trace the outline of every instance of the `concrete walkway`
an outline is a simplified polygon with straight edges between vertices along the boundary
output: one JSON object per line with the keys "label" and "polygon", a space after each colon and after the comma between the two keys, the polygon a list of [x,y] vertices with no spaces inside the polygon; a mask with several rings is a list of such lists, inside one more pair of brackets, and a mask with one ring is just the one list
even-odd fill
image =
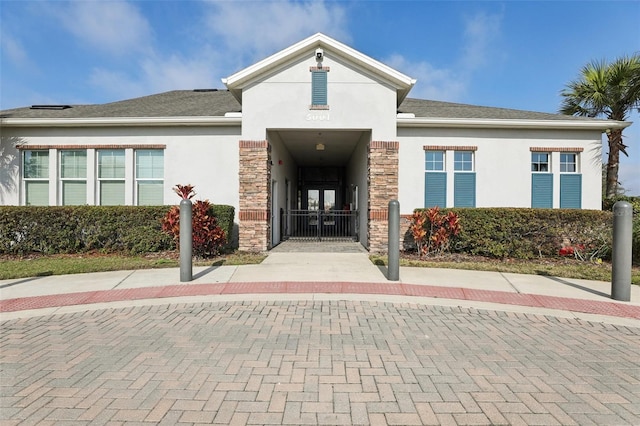
{"label": "concrete walkway", "polygon": [[449,424],[640,425],[640,292],[632,285],[632,302],[616,302],[609,299],[610,283],[526,275],[438,269],[401,268],[401,282],[387,282],[384,268],[373,266],[364,253],[273,253],[260,265],[194,268],[194,281],[180,284],[178,269],[129,271],[0,281],[0,424],[337,424],[374,425]]}
{"label": "concrete walkway", "polygon": [[69,312],[64,307],[111,302],[120,302],[125,305],[137,300],[158,299],[193,296],[247,294],[295,295],[306,294],[313,298],[319,295],[383,294],[388,301],[406,301],[406,297],[436,298],[435,303],[458,304],[483,308],[518,309],[522,312],[547,313],[554,309],[555,314],[624,325],[638,326],[640,318],[640,286],[631,286],[631,302],[617,302],[610,298],[611,284],[606,282],[508,273],[428,268],[401,267],[399,282],[386,280],[386,268],[373,265],[365,252],[313,253],[272,252],[260,265],[193,267],[193,281],[181,284],[179,268],[111,272],[41,277],[0,281],[0,320],[34,315]]}

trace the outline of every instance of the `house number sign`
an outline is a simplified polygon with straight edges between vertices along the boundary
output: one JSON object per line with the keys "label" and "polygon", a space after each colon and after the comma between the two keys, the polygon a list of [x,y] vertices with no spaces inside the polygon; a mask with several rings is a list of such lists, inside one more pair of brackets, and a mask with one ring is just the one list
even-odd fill
{"label": "house number sign", "polygon": [[320,112],[316,113],[310,113],[306,114],[306,117],[305,117],[307,121],[329,121],[330,119],[330,114],[327,112]]}

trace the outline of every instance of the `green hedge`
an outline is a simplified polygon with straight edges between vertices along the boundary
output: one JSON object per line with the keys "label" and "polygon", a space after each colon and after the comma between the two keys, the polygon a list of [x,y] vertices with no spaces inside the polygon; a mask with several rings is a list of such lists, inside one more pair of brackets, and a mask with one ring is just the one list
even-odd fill
{"label": "green hedge", "polygon": [[[43,253],[47,254],[64,253],[74,253],[90,251],[142,253],[166,250],[176,248],[170,236],[161,231],[161,218],[169,211],[170,206],[107,206],[23,207],[0,206],[0,253],[11,254]],[[215,204],[212,210],[229,239],[232,234],[234,217],[234,207]]]}
{"label": "green hedge", "polygon": [[227,240],[227,245],[222,249],[232,249],[233,239],[234,220],[234,216],[235,210],[233,206],[223,205],[212,205],[211,210],[212,208],[213,215],[217,218],[218,224],[224,232]]}
{"label": "green hedge", "polygon": [[498,258],[531,258],[543,256],[557,256],[560,248],[565,244],[573,246],[584,245],[583,253],[588,256],[593,254],[594,258],[609,259],[611,254],[612,232],[612,212],[603,211],[558,209],[494,208],[473,208],[459,209],[443,209],[444,212],[453,211],[459,215],[462,230],[451,245],[452,251]]}

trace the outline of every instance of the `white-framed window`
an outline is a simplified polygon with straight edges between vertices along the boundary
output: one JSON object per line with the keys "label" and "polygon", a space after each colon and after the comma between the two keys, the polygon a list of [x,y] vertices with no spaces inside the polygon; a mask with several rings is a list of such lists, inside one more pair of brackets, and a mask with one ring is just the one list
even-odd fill
{"label": "white-framed window", "polygon": [[476,175],[474,171],[474,151],[454,151],[454,207],[476,207]]}
{"label": "white-framed window", "polygon": [[434,171],[445,171],[445,155],[444,151],[425,151],[425,169],[427,172]]}
{"label": "white-framed window", "polygon": [[550,154],[545,152],[533,152],[531,159],[531,171],[536,173],[545,172],[550,172]]}
{"label": "white-framed window", "polygon": [[553,175],[551,171],[550,156],[550,152],[532,152],[531,155],[531,205],[532,208],[553,208]]}
{"label": "white-framed window", "polygon": [[473,151],[454,151],[454,171],[468,171],[470,172],[474,170],[473,155]]}
{"label": "white-framed window", "polygon": [[560,204],[560,208],[575,208],[580,209],[582,205],[582,176],[579,169],[579,155],[574,152],[561,152],[560,155]]}
{"label": "white-framed window", "polygon": [[25,205],[49,205],[49,150],[25,150],[23,153],[23,173],[25,197]]}
{"label": "white-framed window", "polygon": [[61,192],[60,197],[62,205],[82,205],[87,204],[87,154],[86,150],[60,150],[59,170],[60,184],[59,188]]}
{"label": "white-framed window", "polygon": [[425,207],[428,208],[436,206],[446,207],[446,188],[447,175],[445,171],[445,151],[439,150],[426,150],[425,155]]}
{"label": "white-framed window", "polygon": [[102,149],[97,151],[97,184],[99,205],[125,205],[125,150]]}
{"label": "white-framed window", "polygon": [[162,205],[164,201],[164,151],[159,149],[140,149],[135,151],[135,165],[136,195],[137,205]]}
{"label": "white-framed window", "polygon": [[577,153],[560,153],[560,173],[578,173]]}

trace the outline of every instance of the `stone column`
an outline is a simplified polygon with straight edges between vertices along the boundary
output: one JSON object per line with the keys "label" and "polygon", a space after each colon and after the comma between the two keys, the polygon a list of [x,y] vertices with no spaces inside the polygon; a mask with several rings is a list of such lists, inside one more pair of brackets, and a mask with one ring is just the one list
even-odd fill
{"label": "stone column", "polygon": [[269,216],[270,203],[271,153],[268,141],[252,141],[240,140],[239,145],[239,156],[240,160],[239,171],[239,249],[243,251],[260,252],[268,249],[270,231]]}
{"label": "stone column", "polygon": [[370,141],[368,155],[368,186],[369,190],[368,205],[369,214],[368,221],[369,250],[373,253],[385,253],[388,249],[388,202],[398,198],[398,159],[399,141]]}

